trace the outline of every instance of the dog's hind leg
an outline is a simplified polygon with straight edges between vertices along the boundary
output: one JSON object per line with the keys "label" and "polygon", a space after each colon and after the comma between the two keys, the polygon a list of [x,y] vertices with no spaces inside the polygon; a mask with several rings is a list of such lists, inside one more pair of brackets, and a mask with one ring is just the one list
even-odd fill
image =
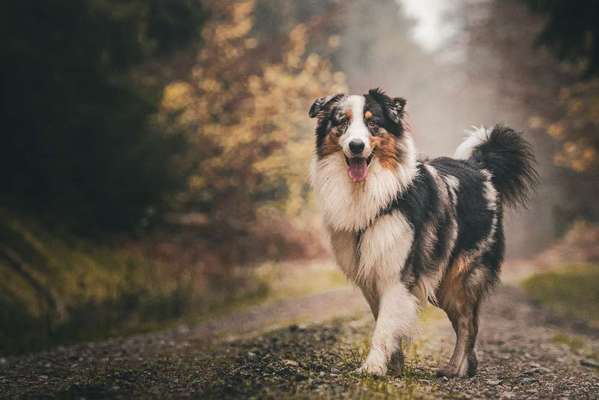
{"label": "dog's hind leg", "polygon": [[456,377],[472,376],[476,373],[477,361],[474,349],[478,330],[478,304],[454,304],[454,307],[447,308],[446,312],[453,326],[456,336],[456,342],[452,357],[447,365],[438,371],[438,376]]}
{"label": "dog's hind leg", "polygon": [[370,351],[362,366],[358,370],[358,372],[376,375],[385,375],[387,371],[388,365],[392,358],[402,357],[401,352],[400,340],[402,337],[409,336],[411,330],[417,317],[418,307],[418,302],[415,296],[413,296],[403,283],[399,282],[387,288],[383,291],[380,301],[378,316],[376,320],[374,332],[372,338]]}
{"label": "dog's hind leg", "polygon": [[448,364],[437,372],[439,376],[455,377],[472,376],[476,373],[478,363],[475,352],[475,345],[478,332],[480,303],[490,281],[487,276],[487,272],[484,266],[477,266],[464,275],[454,275],[452,280],[444,281],[441,306],[448,315],[456,334],[456,342],[453,354]]}

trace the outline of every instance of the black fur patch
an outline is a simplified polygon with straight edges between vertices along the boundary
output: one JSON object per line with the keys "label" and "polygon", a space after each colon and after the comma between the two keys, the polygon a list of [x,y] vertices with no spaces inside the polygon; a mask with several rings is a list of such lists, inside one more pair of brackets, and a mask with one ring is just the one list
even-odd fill
{"label": "black fur patch", "polygon": [[[485,177],[473,162],[442,158],[438,158],[419,165],[417,174],[409,188],[400,194],[384,209],[380,211],[380,216],[399,211],[406,217],[414,231],[414,240],[401,278],[411,288],[422,275],[434,273],[444,261],[450,267],[459,255],[477,250],[483,241],[490,238],[494,216],[499,226],[501,222],[501,207],[490,211],[488,201],[484,196],[484,187]],[[502,228],[496,228],[491,240],[492,246],[480,254],[481,262],[474,268],[485,268],[490,281],[494,281],[503,257],[504,241]],[[453,177],[460,183],[454,197],[448,184],[443,189],[426,168],[424,164],[428,164],[436,169],[440,177]],[[450,242],[451,231],[457,224],[457,237],[454,244]],[[441,197],[442,190],[448,194],[448,200],[443,201]],[[432,244],[432,248],[425,247]]]}
{"label": "black fur patch", "polygon": [[531,192],[538,182],[538,174],[535,168],[536,161],[530,144],[524,139],[520,133],[508,127],[496,125],[485,142],[475,148],[470,159],[480,167],[486,168],[491,171],[493,184],[503,197],[504,204],[525,206]]}
{"label": "black fur patch", "polygon": [[479,241],[483,238],[487,237],[490,232],[494,212],[488,209],[488,203],[484,196],[484,178],[480,170],[472,166],[468,161],[464,161],[447,158],[439,158],[431,161],[430,164],[436,168],[443,175],[448,175],[457,178],[459,185],[459,189],[457,192],[457,202],[458,240],[456,244],[456,250],[468,251],[474,249]]}
{"label": "black fur patch", "polygon": [[382,127],[391,133],[399,137],[404,132],[404,128],[402,120],[405,113],[405,107],[406,101],[402,98],[391,98],[385,94],[381,89],[372,89],[365,95],[365,111],[371,111],[378,125]]}

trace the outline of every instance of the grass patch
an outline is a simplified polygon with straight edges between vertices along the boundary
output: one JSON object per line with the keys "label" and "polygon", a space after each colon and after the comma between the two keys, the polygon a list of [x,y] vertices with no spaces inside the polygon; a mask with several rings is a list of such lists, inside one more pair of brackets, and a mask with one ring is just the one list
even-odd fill
{"label": "grass patch", "polygon": [[534,300],[542,305],[561,318],[585,321],[588,325],[594,328],[599,328],[599,265],[591,264],[584,265],[574,265],[563,267],[558,270],[536,274],[526,280],[523,284],[524,288]]}
{"label": "grass patch", "polygon": [[441,309],[430,304],[426,304],[420,313],[420,323],[426,323],[443,319],[445,318],[445,312],[441,310]]}
{"label": "grass patch", "polygon": [[264,263],[255,270],[254,275],[255,279],[265,284],[269,289],[269,294],[268,299],[273,301],[277,300],[300,297],[329,290],[351,286],[348,280],[334,263],[317,260],[306,262],[272,263]]}
{"label": "grass patch", "polygon": [[573,353],[584,358],[590,359],[595,361],[599,360],[599,352],[597,348],[592,346],[590,342],[580,337],[561,333],[556,335],[552,338],[552,342],[561,345],[565,346]]}
{"label": "grass patch", "polygon": [[302,296],[349,285],[342,273],[331,263],[319,261],[280,263],[266,263],[256,268],[230,268],[224,273],[213,276],[199,272],[197,266],[180,263],[170,265],[147,256],[138,246],[121,243],[97,243],[75,237],[66,232],[41,226],[34,221],[0,208],[0,355],[29,353],[65,344],[70,344],[169,328],[181,323],[194,324],[206,319],[258,304]]}
{"label": "grass patch", "polygon": [[54,346],[154,330],[174,325],[180,321],[195,318],[246,302],[254,302],[267,295],[268,289],[262,282],[249,279],[250,271],[231,272],[225,280],[207,282],[206,277],[198,275],[192,266],[176,266],[157,262],[121,244],[99,244],[73,237],[67,233],[43,228],[32,221],[18,217],[0,209],[0,354],[6,355],[37,351]]}
{"label": "grass patch", "polygon": [[554,343],[566,345],[569,348],[576,353],[580,352],[585,346],[585,342],[581,339],[570,335],[562,334],[557,334],[551,339]]}

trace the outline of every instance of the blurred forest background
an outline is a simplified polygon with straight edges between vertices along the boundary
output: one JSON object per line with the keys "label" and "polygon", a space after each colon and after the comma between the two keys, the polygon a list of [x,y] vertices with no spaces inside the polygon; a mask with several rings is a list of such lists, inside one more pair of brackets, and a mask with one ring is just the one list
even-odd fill
{"label": "blurred forest background", "polygon": [[340,92],[362,93],[378,85],[393,95],[406,97],[413,133],[422,156],[451,155],[470,125],[505,123],[525,132],[535,147],[543,182],[528,210],[508,215],[508,251],[511,258],[531,258],[566,241],[569,250],[585,242],[590,250],[576,256],[591,260],[599,258],[595,249],[599,216],[599,4],[592,0],[460,0],[456,1],[278,0],[135,0],[27,1],[7,0],[0,13],[2,81],[2,137],[0,151],[0,353],[20,353],[53,345],[150,329],[264,295],[269,287],[251,271],[264,262],[317,259],[328,254],[307,180],[308,164],[313,152],[313,126],[306,113],[314,97]]}

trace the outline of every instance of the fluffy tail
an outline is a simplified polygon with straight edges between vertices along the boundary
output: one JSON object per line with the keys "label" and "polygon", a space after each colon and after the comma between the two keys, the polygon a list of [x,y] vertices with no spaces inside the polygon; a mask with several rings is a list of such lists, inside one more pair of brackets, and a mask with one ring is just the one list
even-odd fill
{"label": "fluffy tail", "polygon": [[520,205],[525,206],[528,199],[538,181],[538,174],[535,168],[536,161],[530,144],[523,138],[521,134],[508,127],[497,125],[492,129],[480,128],[473,128],[469,137],[456,149],[455,158],[469,160],[490,171],[492,175],[492,183],[501,195],[504,204],[513,206]]}

